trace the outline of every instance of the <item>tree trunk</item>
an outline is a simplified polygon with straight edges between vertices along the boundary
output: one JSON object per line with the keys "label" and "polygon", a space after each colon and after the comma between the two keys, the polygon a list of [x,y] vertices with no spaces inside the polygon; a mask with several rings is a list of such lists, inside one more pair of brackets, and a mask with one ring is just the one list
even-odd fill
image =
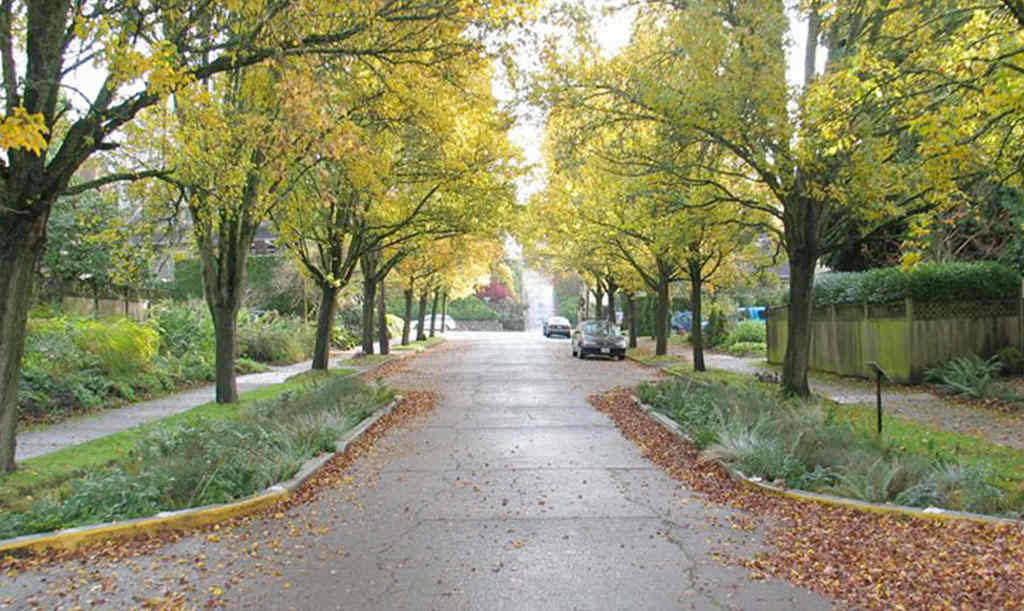
{"label": "tree trunk", "polygon": [[652,299],[649,294],[646,299],[646,305],[647,315],[651,324],[651,341],[656,340],[657,336],[657,330],[658,326],[656,320],[656,299]]}
{"label": "tree trunk", "polygon": [[447,309],[448,297],[446,292],[442,294],[442,308],[441,323],[440,330],[442,334],[445,332],[447,316]]}
{"label": "tree trunk", "polygon": [[385,299],[385,282],[381,279],[380,284],[379,307],[378,305],[379,315],[379,353],[383,355],[389,354],[390,350],[390,340],[388,323],[387,318],[387,307]]}
{"label": "tree trunk", "polygon": [[363,282],[363,297],[361,323],[362,337],[362,352],[367,355],[374,354],[375,304],[376,284],[372,277],[364,275]]}
{"label": "tree trunk", "polygon": [[805,396],[810,394],[807,376],[809,365],[813,300],[812,288],[816,261],[809,258],[796,258],[790,255],[790,302],[788,308],[787,341],[783,367],[782,384],[784,390],[794,394]]}
{"label": "tree trunk", "polygon": [[426,339],[425,323],[426,319],[426,309],[428,296],[427,292],[420,293],[418,309],[418,321],[416,341],[422,341]]}
{"label": "tree trunk", "polygon": [[433,299],[431,311],[431,315],[429,336],[432,338],[435,337],[436,321],[436,317],[438,306],[439,293],[440,293],[439,289],[435,289]]}
{"label": "tree trunk", "polygon": [[317,322],[314,352],[312,366],[312,370],[326,370],[329,366],[329,355],[335,318],[337,313],[337,289],[328,283],[321,287],[321,296],[319,312]]}
{"label": "tree trunk", "polygon": [[626,297],[627,301],[627,313],[629,321],[629,348],[637,348],[637,324],[636,317],[635,298],[632,293],[628,293]]}
{"label": "tree trunk", "polygon": [[364,355],[374,354],[374,339],[376,324],[375,313],[375,298],[377,291],[377,264],[374,252],[369,252],[362,255],[359,261],[363,280],[361,323],[362,344],[361,348]]}
{"label": "tree trunk", "polygon": [[[238,396],[234,365],[237,354],[237,314],[244,300],[246,285],[246,265],[249,248],[255,228],[240,220],[232,231],[222,230],[220,243],[214,252],[209,242],[199,248],[202,273],[204,296],[213,321],[215,334],[215,394],[217,403],[237,403]],[[233,234],[234,242],[227,239],[229,232]]]}
{"label": "tree trunk", "polygon": [[600,289],[594,289],[594,293],[596,305],[596,314],[595,318],[600,319],[604,317],[603,310],[603,306],[604,292]]}
{"label": "tree trunk", "polygon": [[238,393],[234,367],[235,360],[237,353],[237,319],[238,307],[224,306],[215,306],[212,310],[215,334],[215,394],[217,403],[233,403],[238,401]]}
{"label": "tree trunk", "polygon": [[409,344],[410,336],[413,298],[413,289],[409,288],[404,290],[405,310],[405,320],[402,333],[401,345],[405,346]]}
{"label": "tree trunk", "polygon": [[0,236],[0,319],[0,467],[5,473],[15,470],[15,454],[17,419],[17,395],[27,322],[27,314],[30,306],[35,264],[43,249],[45,232],[46,215],[42,216],[33,223],[12,219],[11,215],[3,215],[5,228]]}
{"label": "tree trunk", "polygon": [[694,371],[701,372],[705,371],[703,332],[701,324],[702,316],[702,271],[699,261],[690,261],[688,267],[691,287],[690,294],[692,317],[690,338],[692,346],[692,354]]}
{"label": "tree trunk", "polygon": [[617,323],[616,317],[615,298],[618,287],[614,281],[608,280],[608,320],[613,324]]}
{"label": "tree trunk", "polygon": [[659,356],[667,354],[668,322],[669,296],[669,284],[666,278],[659,278],[655,308],[655,315],[654,326],[656,345],[655,354]]}

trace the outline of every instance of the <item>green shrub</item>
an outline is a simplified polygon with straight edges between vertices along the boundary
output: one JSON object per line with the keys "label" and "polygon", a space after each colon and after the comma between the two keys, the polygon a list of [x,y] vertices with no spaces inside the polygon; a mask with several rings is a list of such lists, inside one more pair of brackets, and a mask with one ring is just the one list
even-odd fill
{"label": "green shrub", "polygon": [[160,336],[160,352],[178,357],[191,353],[214,354],[214,329],[207,305],[198,299],[185,302],[165,300],[157,303],[150,310],[150,322],[157,330]]}
{"label": "green shrub", "polygon": [[1024,373],[1024,352],[1013,346],[1007,346],[999,351],[996,355],[1002,366],[1002,373],[1006,375],[1019,375]]}
{"label": "green shrub", "polygon": [[[401,338],[404,322],[402,318],[388,313],[386,316],[389,338],[392,339]],[[439,325],[441,322],[440,314],[437,320]],[[427,319],[429,322],[429,315]]]}
{"label": "green shrub", "polygon": [[287,364],[303,360],[311,354],[313,347],[314,328],[298,318],[279,316],[275,313],[255,314],[244,312],[239,316],[238,337],[239,355],[261,362],[276,364]]}
{"label": "green shrub", "polygon": [[361,340],[358,334],[353,332],[342,326],[338,325],[334,327],[331,340],[331,345],[340,350],[346,350],[359,344]]}
{"label": "green shrub", "polygon": [[735,325],[728,333],[724,343],[728,347],[740,342],[757,343],[764,343],[766,340],[766,325],[765,321],[759,320],[742,320]]}
{"label": "green shrub", "polygon": [[996,262],[955,262],[940,264],[921,264],[907,271],[897,267],[875,269],[864,272],[833,272],[816,275],[813,291],[815,304],[819,306],[849,304],[881,304],[897,302],[907,298],[920,302],[943,302],[1009,300],[1020,296],[1020,276],[1012,269]]}
{"label": "green shrub", "polygon": [[727,317],[720,307],[712,306],[705,332],[705,340],[708,346],[717,346],[722,344],[726,339],[728,332],[728,322]]}
{"label": "green shrub", "polygon": [[487,303],[475,295],[450,301],[447,307],[447,314],[457,321],[462,320],[493,320],[499,318],[499,314],[492,309]]}
{"label": "green shrub", "polygon": [[936,384],[942,388],[955,394],[965,394],[972,397],[981,398],[992,396],[997,377],[1003,366],[996,356],[986,360],[972,353],[948,361],[925,371],[925,380]]}
{"label": "green shrub", "polygon": [[733,355],[738,356],[746,356],[750,355],[759,356],[765,356],[767,351],[766,342],[736,342],[728,347],[728,352]]}
{"label": "green shrub", "polygon": [[124,318],[119,319],[83,320],[76,323],[73,328],[73,337],[76,344],[84,351],[96,356],[100,367],[104,372],[112,376],[126,376],[150,369],[159,345],[159,333],[152,328]]}
{"label": "green shrub", "polygon": [[996,262],[973,262],[969,263],[921,264],[910,271],[908,291],[910,297],[916,301],[927,302],[948,302],[1014,299],[1019,298],[1021,285],[1020,276],[1010,268]]}

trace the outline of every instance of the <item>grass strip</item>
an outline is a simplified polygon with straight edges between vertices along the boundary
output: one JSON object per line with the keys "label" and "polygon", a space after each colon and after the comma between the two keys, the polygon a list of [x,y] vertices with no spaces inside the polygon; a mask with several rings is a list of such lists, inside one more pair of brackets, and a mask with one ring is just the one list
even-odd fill
{"label": "grass strip", "polygon": [[754,382],[733,372],[713,371],[698,373],[678,373],[676,378],[662,382],[643,384],[636,389],[641,399],[681,424],[700,449],[750,475],[757,475],[769,481],[782,480],[790,487],[845,496],[869,502],[886,502],[925,507],[932,505],[957,510],[1019,517],[1024,514],[1024,452],[971,436],[937,430],[907,419],[885,413],[882,439],[875,434],[875,412],[872,406],[839,404],[818,399],[801,399],[783,396],[776,386]]}
{"label": "grass strip", "polygon": [[[172,470],[178,468],[194,470],[191,475],[201,477],[204,471],[225,474],[230,466],[206,460],[211,448],[234,435],[241,446],[254,441],[283,450],[288,459],[268,470],[290,470],[319,449],[327,449],[340,432],[358,422],[388,397],[349,377],[353,370],[333,369],[328,372],[306,372],[282,383],[244,393],[238,403],[225,405],[209,402],[159,421],[36,457],[20,465],[19,470],[0,479],[0,537],[97,522],[60,506],[89,486],[114,486],[99,479],[119,473],[128,489],[137,483],[131,480],[151,476],[150,467],[163,469],[169,481],[186,480]],[[240,487],[226,480],[203,484],[203,489],[187,493],[201,506],[208,496],[239,497],[257,490],[248,490],[263,483],[241,468],[236,471],[251,479]],[[251,449],[252,456],[239,458],[239,462],[274,464],[275,458],[260,447]],[[49,519],[39,522],[52,528],[25,526],[24,513],[50,513]],[[180,509],[189,505],[160,491],[169,506],[157,509]],[[344,401],[342,394],[354,397],[350,404],[341,404],[334,417],[327,409]],[[120,498],[120,502],[131,515],[131,498]],[[138,517],[118,514],[116,518]],[[108,505],[118,505],[114,499]]]}

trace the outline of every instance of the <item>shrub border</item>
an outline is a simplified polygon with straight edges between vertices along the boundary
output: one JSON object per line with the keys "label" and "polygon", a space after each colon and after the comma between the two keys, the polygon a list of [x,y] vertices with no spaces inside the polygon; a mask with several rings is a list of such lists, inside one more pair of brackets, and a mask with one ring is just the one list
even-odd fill
{"label": "shrub border", "polygon": [[173,511],[160,512],[149,517],[65,529],[54,532],[22,536],[0,541],[0,554],[18,551],[43,551],[49,548],[64,550],[72,550],[100,540],[166,531],[196,528],[251,513],[288,498],[310,479],[317,470],[334,457],[340,455],[382,417],[392,411],[401,402],[401,395],[397,395],[390,402],[377,408],[372,415],[344,434],[336,443],[334,452],[313,457],[304,462],[295,476],[288,480],[271,486],[263,491],[234,502]]}
{"label": "shrub border", "polygon": [[[839,506],[866,512],[889,514],[900,514],[910,517],[937,520],[966,520],[978,523],[1004,525],[1024,526],[1024,520],[1019,520],[973,513],[934,508],[925,509],[893,504],[878,504],[837,496],[794,489],[783,488],[765,483],[758,477],[749,477],[718,459],[714,459],[715,463],[722,467],[730,477],[744,485],[797,501]],[[642,402],[636,395],[631,393],[630,397],[636,406],[650,418],[669,429],[673,434],[691,443],[694,443],[679,424],[653,407]]]}

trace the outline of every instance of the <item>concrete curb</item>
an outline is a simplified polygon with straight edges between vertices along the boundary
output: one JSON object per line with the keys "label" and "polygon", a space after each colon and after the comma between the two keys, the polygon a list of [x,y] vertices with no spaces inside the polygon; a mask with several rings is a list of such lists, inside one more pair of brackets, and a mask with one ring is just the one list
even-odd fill
{"label": "concrete curb", "polygon": [[327,453],[308,459],[291,479],[271,486],[261,492],[234,502],[159,513],[154,516],[67,529],[54,532],[23,536],[0,541],[0,554],[18,551],[40,551],[48,549],[73,550],[86,544],[105,539],[200,527],[251,513],[288,498],[313,476],[316,471],[331,459],[342,453],[374,424],[396,407],[403,397],[397,395],[392,401],[375,410],[374,414],[365,419],[336,442],[335,453]]}
{"label": "concrete curb", "polygon": [[[747,486],[780,496],[803,502],[812,502],[848,508],[868,512],[905,515],[910,517],[945,521],[954,520],[965,520],[985,524],[1019,526],[1024,528],[1024,520],[1020,520],[935,508],[924,509],[900,505],[871,503],[832,495],[778,487],[764,483],[760,478],[750,477],[730,467],[720,460],[715,460],[733,479]],[[693,441],[675,421],[644,403],[636,395],[631,395],[633,402],[651,418],[671,431],[677,436],[693,444]]]}

